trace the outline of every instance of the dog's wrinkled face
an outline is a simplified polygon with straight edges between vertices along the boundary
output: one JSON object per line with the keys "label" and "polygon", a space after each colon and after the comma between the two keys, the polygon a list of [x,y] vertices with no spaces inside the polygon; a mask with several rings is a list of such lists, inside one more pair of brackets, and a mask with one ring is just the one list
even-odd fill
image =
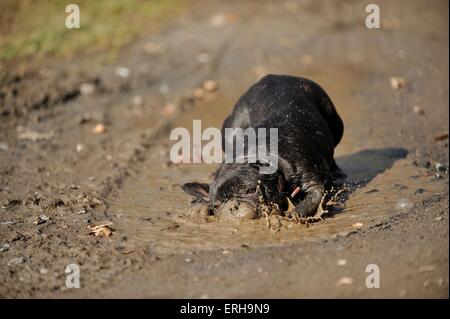
{"label": "dog's wrinkled face", "polygon": [[215,179],[211,186],[207,184],[195,183],[186,183],[181,187],[185,192],[193,196],[198,200],[209,204],[210,209],[214,211],[222,206],[227,202],[231,200],[235,200],[239,202],[249,204],[253,207],[257,207],[262,204],[277,203],[280,207],[284,205],[285,194],[283,194],[284,184],[284,177],[278,172],[272,175],[260,174],[259,169],[259,164],[239,164],[234,163],[230,164],[223,164],[215,174]]}

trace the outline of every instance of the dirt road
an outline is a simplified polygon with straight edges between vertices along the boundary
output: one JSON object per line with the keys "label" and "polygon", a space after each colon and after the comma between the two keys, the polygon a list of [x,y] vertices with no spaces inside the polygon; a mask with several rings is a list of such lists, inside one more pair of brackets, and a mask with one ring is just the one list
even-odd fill
{"label": "dirt road", "polygon": [[[381,29],[366,29],[364,1],[197,1],[181,16],[156,33],[145,34],[123,52],[115,65],[98,65],[86,57],[69,62],[51,61],[22,68],[17,65],[5,65],[0,84],[0,297],[181,297],[204,298],[231,297],[258,297],[448,298],[449,249],[448,218],[448,101],[448,1],[378,1],[381,11]],[[215,165],[170,163],[170,131],[176,127],[192,128],[192,119],[202,119],[202,127],[219,127],[239,96],[260,77],[268,73],[290,74],[312,78],[328,92],[345,124],[344,138],[336,151],[337,162],[347,174],[351,188],[343,210],[307,227],[300,224],[268,225],[266,220],[239,222],[192,220],[184,216],[191,199],[180,191],[179,184],[193,180],[209,182]],[[81,289],[67,289],[65,269],[69,263],[80,266]],[[366,266],[376,264],[380,272],[380,288],[366,288]],[[96,237],[89,233],[88,225],[110,224],[113,232],[111,237]],[[206,79],[216,81],[218,90],[197,90]]]}

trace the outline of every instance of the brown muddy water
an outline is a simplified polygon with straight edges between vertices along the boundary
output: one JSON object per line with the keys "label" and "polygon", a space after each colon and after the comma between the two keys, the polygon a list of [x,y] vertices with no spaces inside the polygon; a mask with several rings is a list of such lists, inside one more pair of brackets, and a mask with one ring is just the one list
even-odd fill
{"label": "brown muddy water", "polygon": [[[126,182],[121,195],[111,203],[110,209],[116,217],[115,230],[127,236],[130,245],[137,247],[148,246],[160,254],[190,251],[239,248],[247,245],[255,247],[284,245],[296,241],[332,239],[337,236],[343,236],[360,228],[366,228],[381,223],[388,218],[412,207],[442,189],[443,185],[436,181],[423,170],[415,166],[406,159],[407,151],[402,149],[363,149],[366,142],[352,127],[362,116],[359,106],[364,101],[359,101],[352,92],[358,89],[358,73],[346,70],[328,70],[326,74],[318,72],[305,75],[321,84],[330,95],[344,121],[346,128],[343,140],[336,150],[337,163],[347,175],[346,182],[350,190],[346,197],[344,209],[331,215],[323,220],[308,226],[291,222],[283,223],[282,227],[268,229],[267,221],[263,218],[249,221],[197,220],[185,217],[191,199],[178,187],[183,183],[191,181],[210,182],[217,165],[199,164],[171,164],[169,154],[172,143],[168,136],[161,139],[159,145],[149,157],[138,176]],[[182,114],[172,127],[185,127],[191,131],[194,119],[202,119],[202,129],[209,127],[221,127],[223,120],[230,113],[235,102],[246,88],[235,88],[237,93],[229,94],[219,93],[210,99],[200,103],[190,112]]]}

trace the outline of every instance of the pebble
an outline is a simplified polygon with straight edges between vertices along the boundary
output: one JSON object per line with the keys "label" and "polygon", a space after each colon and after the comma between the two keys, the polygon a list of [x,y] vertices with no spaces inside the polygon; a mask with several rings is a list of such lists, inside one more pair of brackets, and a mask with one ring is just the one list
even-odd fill
{"label": "pebble", "polygon": [[200,99],[204,98],[205,94],[205,93],[204,89],[200,88],[198,88],[194,90],[193,94],[196,98]]}
{"label": "pebble", "polygon": [[41,268],[40,271],[40,273],[44,275],[48,273],[48,270],[45,268]]}
{"label": "pebble", "polygon": [[212,80],[205,80],[203,84],[203,88],[208,92],[212,92],[218,89],[218,83],[216,81]]}
{"label": "pebble", "polygon": [[138,107],[139,107],[143,106],[144,102],[143,98],[141,97],[143,96],[137,95],[133,97],[132,102],[133,106]]}
{"label": "pebble", "polygon": [[169,104],[165,106],[161,111],[162,114],[167,117],[173,115],[175,113],[176,109],[175,105],[173,104]]}
{"label": "pebble", "polygon": [[161,94],[166,95],[170,93],[170,87],[166,84],[161,84],[158,89]]}
{"label": "pebble", "polygon": [[419,268],[419,273],[428,272],[432,272],[437,268],[433,265],[425,265],[420,267]]}
{"label": "pebble", "polygon": [[400,199],[399,199],[396,205],[397,208],[402,209],[408,209],[413,207],[413,203],[408,199],[404,198]]}
{"label": "pebble", "polygon": [[355,228],[362,228],[363,227],[363,223],[359,222],[352,224],[352,227]]}
{"label": "pebble", "polygon": [[40,214],[42,215],[39,215],[37,219],[32,223],[35,225],[39,225],[44,223],[50,220],[50,218],[44,214]]}
{"label": "pebble", "polygon": [[214,14],[210,19],[210,24],[216,27],[219,27],[225,25],[227,21],[226,22],[226,18],[224,14],[218,13],[220,14]]}
{"label": "pebble", "polygon": [[0,151],[8,151],[9,147],[8,145],[4,143],[0,143]]}
{"label": "pebble", "polygon": [[438,162],[438,163],[435,164],[435,169],[440,172],[445,172],[446,170],[446,166],[443,164]]}
{"label": "pebble", "polygon": [[404,79],[401,77],[395,76],[397,77],[391,77],[390,80],[391,87],[396,90],[398,90],[404,87],[406,83]]}
{"label": "pebble", "polygon": [[92,132],[95,134],[102,134],[106,132],[106,126],[103,124],[99,123],[97,124],[93,127]]}
{"label": "pebble", "polygon": [[130,73],[130,70],[128,68],[124,67],[118,67],[115,72],[117,76],[124,78],[125,78],[129,77]]}
{"label": "pebble", "polygon": [[424,109],[417,105],[416,104],[413,108],[414,113],[418,115],[424,115],[425,113]]}
{"label": "pebble", "polygon": [[79,142],[76,146],[76,150],[79,154],[82,150],[83,152],[84,146],[84,145],[80,143]]}
{"label": "pebble", "polygon": [[337,265],[339,266],[343,266],[347,264],[347,263],[346,259],[341,259],[337,261]]}
{"label": "pebble", "polygon": [[194,261],[190,258],[187,258],[183,261],[186,263],[191,263]]}
{"label": "pebble", "polygon": [[435,221],[440,221],[444,218],[441,216],[439,216],[435,218]]}
{"label": "pebble", "polygon": [[337,283],[338,286],[351,285],[353,284],[353,278],[349,277],[342,277]]}
{"label": "pebble", "polygon": [[10,244],[6,243],[1,246],[0,247],[0,252],[4,252],[9,250],[10,246]]}
{"label": "pebble", "polygon": [[81,95],[87,96],[91,95],[95,92],[96,88],[94,84],[90,83],[82,83],[79,88]]}
{"label": "pebble", "polygon": [[24,262],[25,262],[25,258],[23,257],[17,257],[12,259],[6,264],[9,266],[20,264]]}

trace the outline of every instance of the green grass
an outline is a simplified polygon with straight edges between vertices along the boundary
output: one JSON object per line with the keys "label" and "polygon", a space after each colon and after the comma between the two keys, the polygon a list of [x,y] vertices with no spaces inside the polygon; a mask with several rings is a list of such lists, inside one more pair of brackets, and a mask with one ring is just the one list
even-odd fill
{"label": "green grass", "polygon": [[[114,58],[119,50],[142,32],[148,32],[160,25],[170,17],[180,13],[182,8],[182,0],[74,0],[70,1],[56,0],[0,0],[0,59],[5,61],[41,57],[54,56],[68,58],[80,53],[95,54],[100,53],[105,54],[107,58]],[[65,25],[67,14],[65,10],[66,4],[75,3],[80,7],[80,29],[68,29]]]}

